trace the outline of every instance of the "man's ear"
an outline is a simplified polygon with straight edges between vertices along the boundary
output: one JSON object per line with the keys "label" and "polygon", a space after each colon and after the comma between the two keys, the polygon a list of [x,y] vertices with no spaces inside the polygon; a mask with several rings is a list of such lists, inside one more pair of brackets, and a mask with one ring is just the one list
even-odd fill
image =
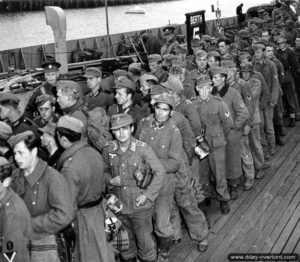
{"label": "man's ear", "polygon": [[134,124],[133,126],[132,124],[130,129],[132,134],[134,133],[135,129]]}

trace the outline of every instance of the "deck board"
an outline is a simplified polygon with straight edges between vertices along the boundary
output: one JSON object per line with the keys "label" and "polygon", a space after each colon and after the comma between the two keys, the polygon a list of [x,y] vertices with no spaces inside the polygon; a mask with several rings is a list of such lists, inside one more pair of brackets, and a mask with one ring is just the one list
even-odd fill
{"label": "deck board", "polygon": [[298,122],[296,128],[289,130],[288,135],[284,138],[286,142],[285,146],[277,148],[276,152],[271,161],[272,166],[267,171],[265,178],[261,180],[256,180],[254,189],[250,191],[242,193],[239,199],[230,203],[231,211],[228,215],[222,215],[220,211],[218,201],[212,200],[213,206],[208,209],[211,224],[211,228],[209,236],[209,249],[204,253],[199,253],[185,230],[183,232],[182,243],[172,246],[170,261],[175,262],[183,262],[210,261],[212,262],[227,261],[228,254],[234,252],[244,253],[263,252],[296,252],[300,253],[300,242],[299,238],[300,224],[300,136],[300,126]]}

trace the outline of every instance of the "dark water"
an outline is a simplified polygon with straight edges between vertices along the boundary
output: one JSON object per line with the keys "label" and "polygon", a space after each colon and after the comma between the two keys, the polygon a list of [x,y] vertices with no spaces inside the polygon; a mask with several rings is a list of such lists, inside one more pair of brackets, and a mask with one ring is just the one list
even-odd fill
{"label": "dark water", "polygon": [[[134,6],[122,6],[108,7],[109,19],[109,26],[111,34],[164,26],[170,22],[181,24],[185,22],[185,13],[201,10],[206,10],[206,19],[215,19],[215,14],[211,12],[211,5],[217,6],[217,0],[179,0],[177,1],[143,4],[139,6],[147,12],[143,15],[124,14],[126,10],[134,8]],[[46,23],[44,12],[23,12],[25,13],[5,14],[0,14],[0,34],[1,38],[0,45],[0,50],[3,50],[53,42],[52,29]],[[66,10],[67,24],[67,40],[97,36],[106,34],[106,28],[105,7],[90,9],[78,9]],[[222,12],[222,17],[234,16],[236,7],[242,0],[219,0],[219,5]],[[244,13],[248,7],[264,3],[257,0],[244,0]]]}

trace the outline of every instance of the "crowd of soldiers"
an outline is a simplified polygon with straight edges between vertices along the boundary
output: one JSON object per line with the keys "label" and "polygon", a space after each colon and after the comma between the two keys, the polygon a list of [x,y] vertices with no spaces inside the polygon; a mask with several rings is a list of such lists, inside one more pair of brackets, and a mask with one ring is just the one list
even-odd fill
{"label": "crowd of soldiers", "polygon": [[[299,116],[300,80],[300,24],[294,14],[284,5],[273,11],[272,17],[267,13],[262,13],[262,18],[249,20],[246,27],[238,31],[230,30],[214,36],[204,35],[191,41],[193,55],[187,55],[187,49],[176,42],[173,26],[163,28],[166,44],[157,52],[157,41],[150,36],[148,60],[149,68],[148,72],[140,63],[131,63],[127,69],[116,69],[111,77],[103,78],[101,70],[95,67],[87,67],[84,76],[87,83],[83,86],[71,80],[59,80],[59,62],[43,63],[45,82],[34,90],[24,111],[19,108],[20,100],[18,96],[8,93],[0,93],[0,228],[0,261],[64,261],[155,261],[164,262],[169,261],[170,247],[179,243],[182,237],[182,218],[192,241],[196,241],[199,252],[205,252],[208,246],[209,220],[207,209],[211,204],[211,198],[219,201],[221,213],[227,215],[230,211],[229,201],[237,200],[242,190],[249,191],[255,186],[254,179],[263,179],[278,145],[284,145],[285,123],[292,129]],[[111,138],[101,149],[94,146],[88,135],[90,120],[89,113],[98,108],[104,112],[99,118],[108,119]]]}

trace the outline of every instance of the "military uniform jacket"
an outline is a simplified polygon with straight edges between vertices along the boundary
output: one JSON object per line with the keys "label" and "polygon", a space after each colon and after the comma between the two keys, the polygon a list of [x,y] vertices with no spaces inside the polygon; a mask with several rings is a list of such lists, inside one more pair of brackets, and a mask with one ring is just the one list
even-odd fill
{"label": "military uniform jacket", "polygon": [[266,82],[263,76],[260,72],[256,71],[254,71],[252,77],[260,81],[261,83],[261,92],[259,102],[259,108],[261,109],[265,109],[268,105],[270,97],[270,92]]}
{"label": "military uniform jacket", "polygon": [[283,50],[279,49],[278,48],[277,57],[279,59],[283,66],[286,73],[286,77],[285,82],[290,83],[292,80],[288,78],[291,78],[295,75],[300,73],[300,67],[296,53],[290,48],[288,47]]}
{"label": "military uniform jacket", "polygon": [[243,99],[248,109],[249,113],[249,118],[248,123],[251,127],[253,124],[257,124],[261,122],[259,110],[259,101],[261,90],[261,84],[259,80],[253,77],[251,77],[246,83],[243,87],[242,94]]}
{"label": "military uniform jacket", "polygon": [[44,120],[40,115],[36,117],[33,121],[35,124],[36,125],[40,128],[46,126],[49,122],[56,123],[57,123],[59,118],[58,117],[56,114],[53,114],[53,117],[47,121]]}
{"label": "military uniform jacket", "polygon": [[38,127],[34,122],[23,115],[19,118],[19,119],[12,123],[11,124],[12,131],[12,135],[15,135],[29,130],[33,132],[36,136],[40,136],[40,134],[38,132]]}
{"label": "military uniform jacket", "polygon": [[11,251],[6,248],[9,247],[9,242],[13,242],[13,247],[12,252],[16,252],[14,262],[30,262],[29,252],[27,247],[29,239],[31,235],[31,218],[28,210],[25,204],[16,193],[14,193],[12,189],[9,188],[8,191],[4,197],[0,202],[0,238],[3,238],[3,249],[0,253],[0,262],[6,262],[7,260],[2,254]]}
{"label": "military uniform jacket", "polygon": [[101,88],[94,94],[91,92],[85,95],[84,98],[84,103],[87,109],[90,110],[91,110],[97,107],[100,107],[106,110],[107,111],[110,105],[111,106],[113,104],[114,96],[114,94],[106,90],[104,90]]}
{"label": "military uniform jacket", "polygon": [[[122,214],[129,214],[152,207],[154,202],[160,191],[165,176],[165,172],[164,168],[151,148],[145,143],[135,139],[136,138],[131,137],[130,145],[126,151],[124,152],[120,149],[117,141],[112,141],[108,142],[103,151],[103,157],[104,161],[105,173],[108,183],[112,177],[120,176],[121,182],[121,186],[111,187],[110,192],[117,196],[123,204]],[[135,172],[139,169],[142,171],[146,171],[147,167],[151,169],[153,174],[153,178],[150,184],[146,189],[142,189],[137,186],[137,182],[134,177]],[[142,194],[146,195],[148,199],[145,205],[138,207],[136,205],[136,198]]]}
{"label": "military uniform jacket", "polygon": [[234,122],[234,128],[238,130],[241,130],[245,125],[248,119],[249,115],[248,109],[247,109],[239,92],[233,88],[229,87],[225,95],[221,97],[224,102],[225,102],[228,107],[230,111],[231,116]]}
{"label": "military uniform jacket", "polygon": [[23,171],[19,169],[15,169],[13,176],[14,180],[12,186],[15,191],[24,201],[29,211],[32,218],[33,238],[38,239],[55,234],[67,226],[74,218],[74,212],[69,193],[68,186],[64,177],[54,169],[48,166],[46,162],[39,159],[36,166],[31,174],[25,177]]}
{"label": "military uniform jacket", "polygon": [[168,73],[161,68],[154,74],[158,79],[158,83],[161,83],[166,82],[169,76]]}
{"label": "military uniform jacket", "polygon": [[169,186],[175,182],[174,173],[179,170],[181,160],[184,153],[182,140],[180,132],[175,123],[170,119],[165,123],[157,126],[154,119],[153,114],[148,117],[143,119],[139,124],[137,133],[138,139],[146,143],[151,146],[153,150],[163,165],[165,169],[166,173],[162,187],[162,191],[171,187]]}
{"label": "military uniform jacket", "polygon": [[175,40],[170,43],[167,43],[162,46],[161,51],[161,57],[163,57],[163,59],[165,55],[171,54],[175,54],[175,47],[180,44]]}
{"label": "military uniform jacket", "polygon": [[86,126],[87,128],[87,118],[85,114],[83,113],[84,107],[83,103],[81,99],[79,99],[75,104],[68,108],[63,109],[63,113],[64,115],[68,115],[70,116],[78,119],[81,120],[85,128]]}
{"label": "military uniform jacket", "polygon": [[279,92],[279,88],[280,88],[278,76],[276,66],[272,61],[266,58],[264,58],[262,62],[256,61],[254,59],[253,65],[253,69],[261,73],[263,76],[266,82],[269,89],[270,95],[270,97],[268,103],[268,105],[271,101],[273,104],[277,104]]}
{"label": "military uniform jacket", "polygon": [[211,148],[216,148],[225,146],[226,142],[225,137],[233,127],[233,120],[230,113],[228,106],[223,102],[221,98],[213,96],[204,102],[199,98],[193,101],[193,104],[196,108],[199,114],[201,121],[206,127],[205,138],[209,144]]}

